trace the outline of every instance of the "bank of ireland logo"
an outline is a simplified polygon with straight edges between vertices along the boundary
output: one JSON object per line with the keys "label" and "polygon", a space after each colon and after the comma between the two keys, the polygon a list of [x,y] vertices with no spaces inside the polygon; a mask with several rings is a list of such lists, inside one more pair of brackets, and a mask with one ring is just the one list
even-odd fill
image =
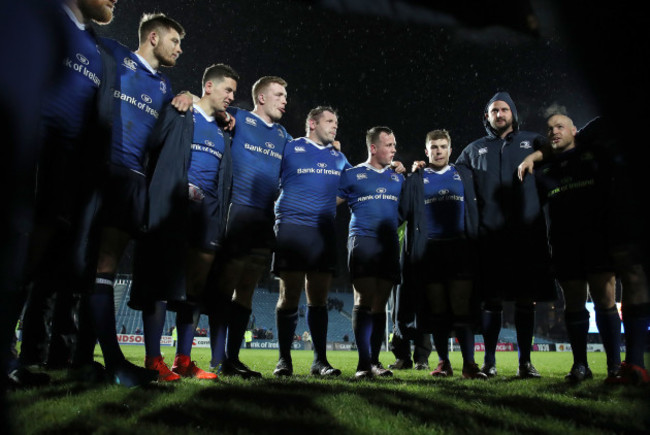
{"label": "bank of ireland logo", "polygon": [[79,53],[77,53],[76,56],[77,60],[82,64],[85,65],[89,65],[90,62],[89,61],[86,57]]}
{"label": "bank of ireland logo", "polygon": [[383,187],[379,187],[381,188],[377,188],[376,191],[377,193],[382,194],[386,193],[387,189]]}
{"label": "bank of ireland logo", "polygon": [[327,164],[325,163],[320,162],[316,164],[318,165],[317,166],[320,168],[326,168],[327,166]]}
{"label": "bank of ireland logo", "polygon": [[132,59],[128,57],[125,57],[123,60],[123,65],[127,68],[133,71],[136,71],[137,67],[137,63]]}
{"label": "bank of ireland logo", "polygon": [[275,145],[274,144],[270,142],[266,142],[265,145],[266,147],[270,149],[274,149],[275,147]]}
{"label": "bank of ireland logo", "polygon": [[210,147],[214,147],[214,143],[211,141],[207,139],[204,142],[204,144]]}
{"label": "bank of ireland logo", "polygon": [[449,190],[447,189],[442,189],[438,191],[438,193],[440,196],[444,196],[448,194],[449,194]]}
{"label": "bank of ireland logo", "polygon": [[151,97],[150,97],[146,94],[141,94],[141,98],[146,104],[150,104],[152,101]]}

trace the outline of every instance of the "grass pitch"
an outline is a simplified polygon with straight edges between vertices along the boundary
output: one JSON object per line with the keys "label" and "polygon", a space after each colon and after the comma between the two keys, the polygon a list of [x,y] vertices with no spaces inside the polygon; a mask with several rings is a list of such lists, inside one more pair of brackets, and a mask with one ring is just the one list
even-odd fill
{"label": "grass pitch", "polygon": [[[8,393],[8,411],[17,434],[47,433],[52,434],[103,433],[118,434],[144,433],[165,434],[205,433],[270,434],[362,434],[503,433],[574,434],[648,433],[650,429],[650,387],[613,387],[604,385],[606,361],[604,353],[590,353],[589,358],[595,379],[576,385],[569,384],[563,379],[572,364],[571,353],[535,352],[532,360],[544,378],[523,380],[515,379],[517,356],[512,352],[498,352],[497,357],[499,377],[486,381],[461,379],[462,360],[459,352],[452,353],[451,361],[455,371],[453,378],[433,379],[428,372],[412,370],[395,371],[395,377],[358,382],[352,380],[357,362],[356,352],[332,351],[328,354],[331,364],[344,372],[339,379],[325,380],[308,376],[312,355],[311,351],[293,351],[294,377],[287,379],[276,379],[271,374],[277,360],[277,350],[243,350],[240,358],[254,369],[263,372],[264,379],[254,380],[222,377],[217,381],[184,380],[171,384],[154,384],[146,387],[130,389],[112,385],[91,385],[67,380],[65,371],[50,371],[53,381],[50,386]],[[142,364],[145,349],[140,346],[122,346],[127,358],[137,364]],[[202,369],[209,366],[209,349],[193,349],[193,358]],[[384,352],[380,359],[386,366],[394,360],[392,354]],[[165,348],[170,366],[173,359],[173,348]],[[483,353],[476,353],[477,361],[482,361]],[[434,364],[436,359],[433,353],[429,361]],[[99,352],[95,359],[102,360]]]}

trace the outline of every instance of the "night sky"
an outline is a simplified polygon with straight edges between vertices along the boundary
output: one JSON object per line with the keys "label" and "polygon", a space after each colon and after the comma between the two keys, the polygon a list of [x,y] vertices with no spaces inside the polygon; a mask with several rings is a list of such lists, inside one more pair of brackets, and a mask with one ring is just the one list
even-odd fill
{"label": "night sky", "polygon": [[[457,11],[452,14],[406,1],[323,1],[319,2],[248,0],[226,2],[202,0],[118,0],[114,22],[99,32],[116,39],[133,49],[137,48],[137,25],[142,12],[164,12],[181,23],[188,33],[181,45],[184,51],[175,67],[163,71],[170,76],[175,91],[186,90],[199,94],[202,71],[211,63],[222,62],[231,65],[242,76],[234,105],[251,110],[250,87],[262,75],[279,75],[288,81],[289,104],[282,123],[294,137],[304,136],[304,119],[310,109],[318,105],[331,105],[339,110],[340,123],[338,137],[351,163],[356,164],[366,160],[365,131],[375,125],[387,125],[395,131],[398,144],[398,158],[406,163],[423,158],[424,137],[431,129],[446,128],[452,134],[453,161],[467,143],[485,134],[481,121],[484,105],[497,90],[508,90],[517,104],[523,129],[544,132],[543,110],[554,102],[566,106],[579,126],[599,114],[595,99],[579,67],[573,64],[550,1],[534,1],[532,5],[540,23],[539,37],[516,28],[519,23],[513,18],[510,27],[476,19],[483,11],[462,15]],[[519,2],[505,1],[505,7]]]}

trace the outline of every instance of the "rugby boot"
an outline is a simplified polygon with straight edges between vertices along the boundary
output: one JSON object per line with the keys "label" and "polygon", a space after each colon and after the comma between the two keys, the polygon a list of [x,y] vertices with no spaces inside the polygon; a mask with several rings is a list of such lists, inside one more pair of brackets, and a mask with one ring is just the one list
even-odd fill
{"label": "rugby boot", "polygon": [[371,371],[373,376],[380,377],[390,377],[394,376],[392,371],[385,368],[383,366],[380,361],[371,365]]}
{"label": "rugby boot", "polygon": [[127,387],[136,387],[146,385],[157,380],[159,375],[159,371],[146,368],[140,367],[133,364],[126,360],[122,360],[121,362],[112,367],[106,366],[106,372],[109,378],[115,384]]}
{"label": "rugby boot", "polygon": [[277,377],[289,377],[293,375],[293,371],[292,362],[283,358],[280,358],[272,374]]}
{"label": "rugby boot", "polygon": [[568,382],[577,383],[581,382],[587,379],[592,379],[593,377],[592,370],[584,364],[577,363],[573,365],[569,373],[564,377]]}
{"label": "rugby boot", "polygon": [[531,362],[527,362],[523,364],[520,364],[517,373],[517,377],[522,379],[529,378],[540,378],[541,375],[532,364]]}
{"label": "rugby boot", "polygon": [[642,385],[650,383],[650,376],[645,368],[623,361],[618,371],[614,377],[608,377],[604,380],[606,384],[615,385]]}
{"label": "rugby boot", "polygon": [[171,371],[165,362],[162,356],[151,357],[145,356],[145,368],[151,370],[155,370],[158,374],[158,382],[171,382],[180,380],[180,375]]}
{"label": "rugby boot", "polygon": [[449,360],[440,360],[436,368],[430,374],[431,376],[438,377],[449,377],[453,376],[453,370]]}
{"label": "rugby boot", "polygon": [[409,360],[399,359],[398,357],[394,363],[389,365],[387,369],[394,370],[402,370],[409,369],[413,368],[413,361]]}
{"label": "rugby boot", "polygon": [[257,378],[261,378],[262,374],[258,372],[251,369],[239,360],[230,359],[226,359],[222,364],[220,373],[226,376],[238,376],[244,379]]}
{"label": "rugby boot", "polygon": [[495,364],[484,364],[481,368],[481,372],[483,372],[488,378],[492,377],[496,377],[498,373]]}
{"label": "rugby boot", "polygon": [[194,361],[192,361],[188,355],[177,354],[174,361],[171,371],[182,377],[199,379],[202,380],[215,380],[219,378],[217,374],[205,371],[199,368]]}
{"label": "rugby boot", "polygon": [[463,365],[462,372],[462,377],[466,379],[480,379],[487,380],[488,376],[483,372],[480,369],[477,363],[467,363]]}
{"label": "rugby boot", "polygon": [[329,377],[336,377],[341,375],[341,370],[334,368],[326,361],[315,361],[312,365],[310,369],[310,373],[312,376]]}
{"label": "rugby boot", "polygon": [[430,369],[429,364],[426,362],[416,362],[414,368],[416,369],[414,370],[425,371]]}

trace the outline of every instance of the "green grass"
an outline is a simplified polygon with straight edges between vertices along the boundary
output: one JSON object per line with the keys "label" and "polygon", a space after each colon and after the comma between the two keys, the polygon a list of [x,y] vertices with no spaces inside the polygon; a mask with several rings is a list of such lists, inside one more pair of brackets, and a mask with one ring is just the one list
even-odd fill
{"label": "green grass", "polygon": [[[65,371],[52,371],[53,382],[49,386],[10,393],[7,402],[16,434],[41,433],[55,434],[86,433],[153,433],[157,434],[212,433],[263,434],[269,433],[336,434],[527,433],[578,433],[591,434],[648,432],[650,428],[650,389],[646,387],[611,387],[603,384],[606,363],[604,353],[590,353],[589,358],[595,379],[578,385],[569,385],[562,379],[572,364],[571,353],[535,352],[532,359],[543,379],[515,380],[517,354],[503,351],[497,354],[499,377],[486,381],[461,379],[461,358],[458,352],[452,354],[452,365],[457,372],[453,378],[434,379],[426,372],[412,370],[396,371],[394,378],[358,382],[352,380],[357,361],[356,352],[338,351],[328,353],[330,362],[343,370],[342,376],[334,380],[315,379],[307,375],[312,357],[311,351],[293,351],[295,377],[276,380],[271,374],[277,359],[277,350],[244,350],[240,353],[242,360],[265,375],[260,381],[221,377],[218,382],[186,380],[177,383],[130,389],[117,386],[91,385],[67,381]],[[142,346],[123,346],[124,352],[133,363],[141,364],[144,356]],[[209,349],[193,349],[193,357],[201,367],[208,367]],[[385,366],[394,361],[391,353],[382,353],[381,359]],[[173,348],[166,348],[168,361],[173,359]],[[484,356],[478,352],[477,362]]]}

